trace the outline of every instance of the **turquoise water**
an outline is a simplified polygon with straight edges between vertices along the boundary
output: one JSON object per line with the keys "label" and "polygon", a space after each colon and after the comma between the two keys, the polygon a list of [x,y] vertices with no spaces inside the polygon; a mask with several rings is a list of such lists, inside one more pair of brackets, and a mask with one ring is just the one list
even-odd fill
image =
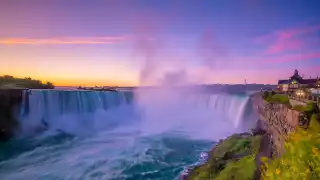
{"label": "turquoise water", "polygon": [[6,144],[2,144],[1,150],[0,175],[2,180],[19,180],[24,179],[47,180],[66,179],[70,180],[101,179],[118,179],[136,180],[143,179],[157,179],[166,180],[177,179],[184,168],[193,164],[199,160],[200,153],[209,149],[214,143],[204,140],[193,140],[183,135],[176,133],[170,133],[147,136],[143,136],[138,132],[126,132],[117,132],[101,133],[91,137],[82,138],[60,134],[60,135],[49,136],[31,140],[15,140]]}
{"label": "turquoise water", "polygon": [[244,132],[255,123],[250,119],[251,107],[248,96],[242,95],[220,94],[187,94],[169,90],[136,92],[134,97],[132,92],[108,92],[31,90],[27,95],[22,104],[20,118],[22,129],[20,137],[0,145],[0,180],[115,180],[169,180],[178,179],[183,170],[199,162],[201,153],[209,151],[214,145],[215,141],[237,132]]}

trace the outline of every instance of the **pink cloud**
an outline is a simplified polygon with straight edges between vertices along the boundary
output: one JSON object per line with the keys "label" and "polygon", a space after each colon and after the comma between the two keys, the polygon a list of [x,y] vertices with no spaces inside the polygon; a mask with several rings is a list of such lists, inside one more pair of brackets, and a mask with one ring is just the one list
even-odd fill
{"label": "pink cloud", "polygon": [[275,67],[273,66],[282,63],[286,63],[288,64],[299,61],[306,61],[314,59],[320,59],[320,51],[311,51],[313,52],[309,52],[290,54],[283,54],[271,56],[260,55],[252,56],[236,56],[230,57],[224,62],[230,62],[222,69],[239,69],[246,70],[255,69],[260,67],[264,67],[267,65],[272,65],[274,69]]}
{"label": "pink cloud", "polygon": [[89,44],[115,44],[120,43],[125,40],[127,39],[127,37],[121,36],[109,36],[105,37],[71,37],[51,38],[4,38],[0,39],[0,44],[7,45],[58,45],[77,44],[84,44],[82,45]]}
{"label": "pink cloud", "polygon": [[293,29],[282,30],[282,31],[277,32],[278,36],[283,39],[289,39],[295,36],[302,35],[302,34],[306,34],[314,32],[320,30],[320,25],[316,25],[316,26],[305,27]]}
{"label": "pink cloud", "polygon": [[268,34],[254,39],[254,41],[258,43],[267,45],[267,47],[265,51],[264,50],[264,54],[274,54],[292,50],[299,50],[314,44],[308,42],[308,41],[309,40],[302,36],[309,35],[309,37],[313,33],[320,30],[320,25],[315,25],[317,26],[304,27],[300,28],[286,29],[277,31],[271,34]]}
{"label": "pink cloud", "polygon": [[294,39],[286,40],[279,37],[279,38],[276,43],[270,46],[266,51],[267,54],[273,54],[281,52],[288,50],[293,50],[302,49],[304,46],[305,45],[302,39]]}
{"label": "pink cloud", "polygon": [[320,70],[320,66],[318,65],[316,66],[314,66],[302,68],[304,70],[309,72],[313,72],[316,73],[316,76],[319,76],[320,74],[319,75]]}
{"label": "pink cloud", "polygon": [[288,62],[301,61],[305,60],[316,59],[320,58],[320,52],[309,52],[311,53],[298,54],[286,55],[282,55],[274,57],[269,57],[271,58],[266,57],[264,61],[261,62],[266,63],[279,63]]}

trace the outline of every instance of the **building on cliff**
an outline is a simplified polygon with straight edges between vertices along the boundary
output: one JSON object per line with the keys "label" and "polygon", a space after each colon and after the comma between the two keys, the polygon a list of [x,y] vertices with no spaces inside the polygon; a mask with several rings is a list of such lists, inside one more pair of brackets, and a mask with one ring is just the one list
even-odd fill
{"label": "building on cliff", "polygon": [[319,88],[320,88],[320,80],[318,77],[314,79],[310,78],[311,79],[302,79],[304,78],[300,76],[298,70],[295,70],[293,75],[287,80],[279,80],[278,83],[278,89],[283,92],[285,92],[289,94],[293,94],[294,93],[298,90],[304,89]]}

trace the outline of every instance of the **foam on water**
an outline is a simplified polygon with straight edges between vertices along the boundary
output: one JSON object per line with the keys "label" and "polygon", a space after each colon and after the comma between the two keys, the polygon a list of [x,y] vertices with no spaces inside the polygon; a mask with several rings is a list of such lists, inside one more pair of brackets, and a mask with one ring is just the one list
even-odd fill
{"label": "foam on water", "polygon": [[21,111],[21,115],[20,119],[22,126],[23,133],[31,133],[40,128],[48,128],[51,130],[57,130],[77,135],[87,134],[97,130],[103,128],[116,124],[122,123],[131,119],[130,117],[134,117],[132,104],[133,100],[133,96],[132,92],[117,92],[81,91],[68,91],[46,90],[30,90],[25,92],[26,94]]}
{"label": "foam on water", "polygon": [[130,92],[108,92],[32,90],[30,94],[25,94],[20,120],[23,126],[23,135],[32,132],[38,132],[39,127],[46,126],[45,131],[38,135],[22,139],[17,139],[4,144],[0,148],[0,169],[1,179],[17,180],[22,179],[36,179],[40,180],[55,179],[130,179],[134,180],[145,179],[155,179],[168,180],[177,178],[184,168],[197,162],[205,156],[203,152],[209,150],[216,141],[236,132],[244,132],[254,124],[249,96],[243,95],[187,93],[168,90],[139,90],[134,93]]}
{"label": "foam on water", "polygon": [[245,95],[215,94],[207,94],[183,92],[179,91],[179,92],[163,89],[150,91],[140,90],[136,93],[137,106],[143,111],[143,125],[142,130],[152,133],[160,133],[158,132],[177,130],[182,131],[193,138],[214,140],[218,140],[234,133],[245,131],[252,127],[255,122],[254,117],[251,110],[252,106],[249,96]]}

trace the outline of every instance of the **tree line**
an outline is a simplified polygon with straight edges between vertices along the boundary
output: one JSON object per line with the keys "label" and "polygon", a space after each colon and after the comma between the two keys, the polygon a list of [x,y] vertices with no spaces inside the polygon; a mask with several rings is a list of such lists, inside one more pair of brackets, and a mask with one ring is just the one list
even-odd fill
{"label": "tree line", "polygon": [[0,88],[19,88],[38,89],[53,89],[54,87],[53,83],[49,82],[43,83],[42,81],[33,79],[29,77],[23,78],[18,78],[13,76],[7,75],[3,75],[5,76],[0,76]]}

